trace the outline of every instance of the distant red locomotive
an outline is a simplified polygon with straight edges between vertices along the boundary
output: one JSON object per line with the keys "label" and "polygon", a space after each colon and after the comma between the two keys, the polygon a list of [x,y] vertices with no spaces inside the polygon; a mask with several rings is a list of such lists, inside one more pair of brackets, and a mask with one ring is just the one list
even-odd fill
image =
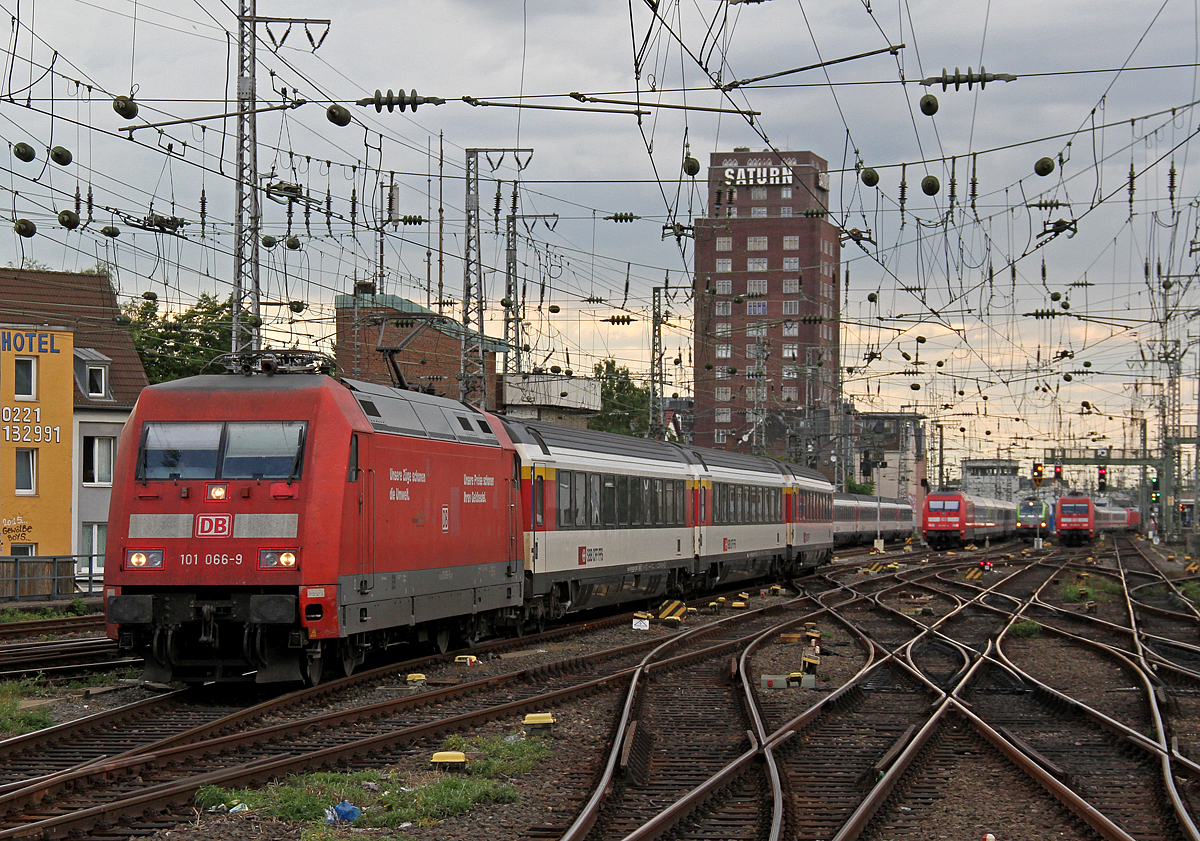
{"label": "distant red locomotive", "polygon": [[814,470],[769,459],[495,416],[450,399],[328,376],[332,362],[318,353],[266,352],[223,357],[232,373],[196,377],[145,388],[121,438],[116,465],[104,571],[108,635],[146,660],[146,679],[194,681],[320,681],[323,672],[349,673],[373,650],[424,640],[439,647],[533,627],[575,611],[667,595],[684,596],[718,585],[769,575],[792,575],[830,560],[833,544],[833,486]]}
{"label": "distant red locomotive", "polygon": [[1063,546],[1079,546],[1093,541],[1098,535],[1108,532],[1120,532],[1136,530],[1140,521],[1140,515],[1129,509],[1096,505],[1092,499],[1085,495],[1067,495],[1059,498],[1056,503],[1056,535]]}
{"label": "distant red locomotive", "polygon": [[921,529],[923,538],[931,548],[938,549],[958,547],[988,539],[998,539],[1012,535],[1016,531],[1017,507],[1015,503],[973,496],[957,491],[941,491],[929,494],[922,508]]}

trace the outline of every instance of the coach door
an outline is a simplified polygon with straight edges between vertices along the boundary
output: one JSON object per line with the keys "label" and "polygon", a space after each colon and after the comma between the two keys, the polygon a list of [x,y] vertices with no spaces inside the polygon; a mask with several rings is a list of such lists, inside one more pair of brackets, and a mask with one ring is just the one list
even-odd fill
{"label": "coach door", "polygon": [[529,521],[523,525],[529,529],[530,537],[527,561],[536,570],[542,567],[542,556],[546,551],[546,494],[555,492],[553,480],[555,470],[534,462],[530,469],[530,502]]}

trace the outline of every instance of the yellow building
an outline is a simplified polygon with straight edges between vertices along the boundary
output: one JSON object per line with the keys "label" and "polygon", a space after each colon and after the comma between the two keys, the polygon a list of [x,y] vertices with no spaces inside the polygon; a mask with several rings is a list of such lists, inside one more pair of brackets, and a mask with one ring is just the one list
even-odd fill
{"label": "yellow building", "polygon": [[71,555],[73,530],[72,501],[74,485],[72,468],[75,382],[74,339],[72,331],[63,327],[0,323],[0,555]]}

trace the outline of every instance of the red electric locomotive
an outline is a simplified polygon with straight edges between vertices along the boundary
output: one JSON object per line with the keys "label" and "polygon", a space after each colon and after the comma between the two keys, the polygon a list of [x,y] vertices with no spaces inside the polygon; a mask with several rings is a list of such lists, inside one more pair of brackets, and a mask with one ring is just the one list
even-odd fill
{"label": "red electric locomotive", "polygon": [[941,491],[930,494],[926,499],[922,511],[921,525],[922,537],[932,549],[942,549],[962,546],[987,539],[998,539],[1012,535],[1016,529],[1017,507],[1015,503],[972,496],[958,491]]}
{"label": "red electric locomotive", "polygon": [[1056,501],[1056,534],[1063,546],[1079,546],[1092,541],[1101,533],[1125,531],[1130,527],[1131,519],[1135,522],[1139,519],[1134,511],[1133,517],[1128,509],[1096,505],[1090,497],[1083,495],[1070,495],[1061,497]]}
{"label": "red electric locomotive", "polygon": [[231,373],[195,377],[145,388],[123,433],[116,462],[104,572],[108,635],[146,660],[145,678],[163,681],[320,681],[323,671],[351,673],[369,651],[422,640],[440,648],[533,627],[575,611],[626,601],[691,594],[705,588],[766,575],[790,576],[831,559],[833,488],[816,470],[767,459],[495,416],[450,399],[329,376],[331,362],[323,355],[292,351],[226,355]]}

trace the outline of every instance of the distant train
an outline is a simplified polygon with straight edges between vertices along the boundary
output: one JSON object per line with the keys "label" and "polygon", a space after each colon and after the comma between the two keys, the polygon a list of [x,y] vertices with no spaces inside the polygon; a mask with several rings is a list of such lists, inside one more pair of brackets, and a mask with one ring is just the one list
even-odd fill
{"label": "distant train", "polygon": [[1055,512],[1054,506],[1041,499],[1035,498],[1030,498],[1022,501],[1018,507],[1017,524],[1017,536],[1025,540],[1032,540],[1036,538],[1049,538],[1054,534]]}
{"label": "distant train", "polygon": [[[147,680],[319,682],[325,674],[354,672],[369,651],[429,642],[438,648],[536,628],[579,610],[666,597],[682,598],[742,580],[800,574],[830,561],[834,543],[834,486],[815,469],[765,458],[493,415],[452,399],[330,376],[333,362],[317,353],[265,352],[223,356],[228,371],[145,388],[124,430],[115,464],[105,569],[107,632],[123,650],[144,657]],[[912,508],[869,499],[852,540],[874,538],[877,525],[889,535],[911,530]]]}
{"label": "distant train", "polygon": [[1136,530],[1141,516],[1133,509],[1097,505],[1092,498],[1085,495],[1069,495],[1058,498],[1055,508],[1056,535],[1063,546],[1080,546],[1093,541],[1101,534]]}
{"label": "distant train", "polygon": [[974,496],[958,491],[940,491],[929,494],[922,509],[921,530],[925,542],[933,549],[955,548],[987,540],[996,540],[1012,536],[1017,530],[1017,503]]}
{"label": "distant train", "polygon": [[845,546],[870,542],[878,537],[888,541],[910,536],[914,529],[914,515],[912,507],[908,502],[898,499],[876,497],[865,495],[839,493],[834,495],[834,546]]}

